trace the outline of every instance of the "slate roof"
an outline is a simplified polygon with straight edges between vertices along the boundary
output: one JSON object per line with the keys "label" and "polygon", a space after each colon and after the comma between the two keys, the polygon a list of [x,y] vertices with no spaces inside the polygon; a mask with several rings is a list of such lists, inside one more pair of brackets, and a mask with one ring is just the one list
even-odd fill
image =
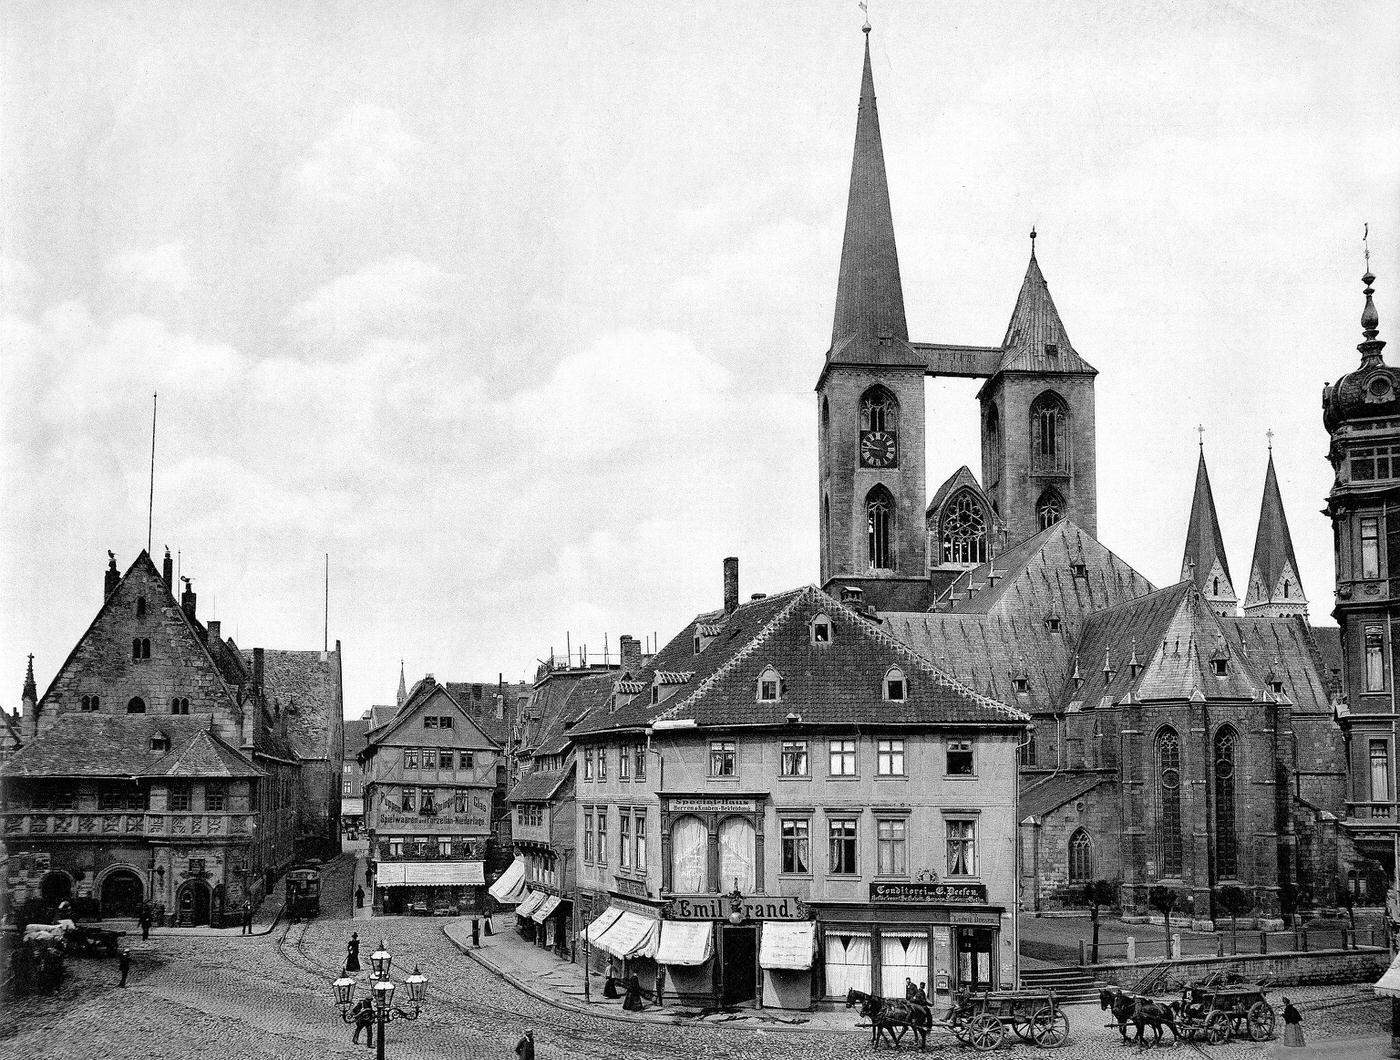
{"label": "slate roof", "polygon": [[[684,665],[694,668],[695,678],[663,702],[652,704],[647,693],[617,706],[597,709],[575,727],[575,735],[690,720],[701,726],[782,725],[793,711],[807,724],[907,724],[1021,725],[1030,719],[1025,713],[966,688],[870,621],[811,585],[744,604],[723,618],[725,630],[696,656],[692,633],[697,622],[718,620],[713,614],[699,616],[657,653],[652,664],[656,670],[678,671]],[[883,700],[883,677],[892,664],[905,672],[909,695],[902,703]],[[779,701],[757,701],[758,677],[770,665],[782,675],[783,691]],[[812,644],[809,623],[817,613],[828,615],[833,627],[832,641],[825,645]],[[649,681],[653,671],[644,671],[641,677]]]}
{"label": "slate roof", "polygon": [[1299,570],[1283,505],[1272,455],[1270,450],[1252,562],[1250,580],[1247,592],[1246,606],[1256,603],[1272,602],[1286,568],[1291,570],[1294,583],[1289,602],[1295,603],[1304,596],[1299,578]]}
{"label": "slate roof", "polygon": [[1324,678],[1330,682],[1339,682],[1343,656],[1340,631],[1339,627],[1331,626],[1327,627],[1309,627],[1313,643],[1319,653]]}
{"label": "slate roof", "polygon": [[1018,813],[1022,820],[1028,817],[1039,817],[1079,797],[1106,782],[1109,778],[1099,773],[1073,772],[1062,772],[1048,777],[1031,780],[1020,792]]}
{"label": "slate roof", "polygon": [[346,719],[343,723],[343,752],[346,759],[355,758],[367,745],[367,734],[371,725],[370,720],[365,717],[355,719]]}
{"label": "slate roof", "polygon": [[[200,776],[255,777],[265,775],[209,729],[210,716],[67,714],[57,715],[51,728],[11,756],[0,770],[4,777],[81,777]],[[151,738],[159,732],[170,739],[170,750],[163,754],[151,751]]]}
{"label": "slate roof", "polygon": [[1330,638],[1338,654],[1336,665],[1340,667],[1340,631],[1336,629],[1310,629],[1301,617],[1278,618],[1230,617],[1221,620],[1232,648],[1236,649],[1245,662],[1266,684],[1271,673],[1283,682],[1283,694],[1291,701],[1295,713],[1310,713],[1331,716],[1331,676],[1328,658],[1319,641],[1318,634],[1334,634]]}
{"label": "slate roof", "polygon": [[573,726],[593,711],[611,703],[615,688],[636,686],[632,693],[641,692],[646,686],[638,682],[623,682],[615,680],[616,672],[589,675],[571,684],[570,689],[551,716],[544,719],[534,751],[539,756],[560,754],[567,750],[572,740],[571,731]]}
{"label": "slate roof", "polygon": [[521,801],[542,802],[549,801],[568,777],[569,769],[531,771],[525,774],[510,791],[506,797],[507,801],[512,803]]}
{"label": "slate roof", "polygon": [[[1021,289],[1002,343],[1003,352],[997,371],[1021,371],[1041,373],[1098,373],[1073,348],[1049,291],[1035,254],[1033,248]],[[1051,355],[1046,352],[1046,346],[1054,344],[1057,353]]]}
{"label": "slate roof", "polygon": [[1228,579],[1232,582],[1202,447],[1200,452],[1181,572],[1182,579],[1192,578],[1196,587],[1203,591],[1217,561]]}
{"label": "slate roof", "polygon": [[[867,35],[833,326],[828,363],[895,363],[923,367],[925,362],[910,348],[903,296]],[[882,343],[881,334],[890,337]]]}
{"label": "slate roof", "polygon": [[336,721],[344,715],[338,652],[268,650],[264,651],[264,690],[266,698],[277,701],[285,724],[288,742],[299,758],[307,759],[329,758],[333,755],[330,743],[335,731]]}
{"label": "slate roof", "polygon": [[[446,682],[444,686],[458,704],[488,737],[503,746],[509,746],[512,739],[512,728],[515,712],[515,696],[522,686],[512,683],[507,683],[498,687],[498,681],[484,682]],[[503,695],[501,718],[496,715],[496,695]]]}

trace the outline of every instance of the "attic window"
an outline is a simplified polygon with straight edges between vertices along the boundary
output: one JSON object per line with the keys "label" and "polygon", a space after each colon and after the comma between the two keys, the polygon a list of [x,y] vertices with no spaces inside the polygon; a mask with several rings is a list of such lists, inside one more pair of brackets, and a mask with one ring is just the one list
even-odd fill
{"label": "attic window", "polygon": [[815,645],[822,645],[829,644],[832,639],[832,627],[830,619],[825,614],[820,614],[811,619],[811,642]]}
{"label": "attic window", "polygon": [[139,596],[136,601],[135,613],[138,618],[146,616],[147,608],[146,600],[144,596]]}
{"label": "attic window", "polygon": [[1045,343],[1044,348],[1045,354],[1050,357],[1058,357],[1058,345],[1055,343]]}
{"label": "attic window", "polygon": [[907,683],[904,673],[897,667],[892,667],[887,673],[884,680],[884,697],[887,701],[898,702],[904,701],[907,696]]}
{"label": "attic window", "polygon": [[1012,682],[1014,691],[1019,694],[1028,693],[1028,678],[1021,676],[1016,676]]}
{"label": "attic window", "polygon": [[1057,632],[1061,629],[1061,618],[1057,615],[1049,615],[1045,617],[1044,623],[1045,627],[1048,631]]}
{"label": "attic window", "polygon": [[152,752],[167,752],[170,747],[170,742],[168,737],[162,733],[155,733],[150,740],[150,748]]}
{"label": "attic window", "polygon": [[1218,677],[1223,677],[1227,675],[1227,660],[1223,658],[1211,659],[1212,674]]}
{"label": "attic window", "polygon": [[1269,689],[1271,693],[1278,694],[1282,694],[1284,690],[1284,684],[1282,680],[1277,678],[1269,680]]}
{"label": "attic window", "polygon": [[1070,564],[1071,575],[1075,578],[1087,578],[1087,565],[1081,561],[1077,561]]}
{"label": "attic window", "polygon": [[765,668],[758,678],[757,698],[759,702],[776,702],[780,701],[782,689],[782,681],[778,672],[770,666]]}

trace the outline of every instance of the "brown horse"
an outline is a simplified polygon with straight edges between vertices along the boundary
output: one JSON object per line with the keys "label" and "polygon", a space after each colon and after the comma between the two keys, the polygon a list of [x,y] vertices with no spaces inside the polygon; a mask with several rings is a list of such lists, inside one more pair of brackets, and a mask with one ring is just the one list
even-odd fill
{"label": "brown horse", "polygon": [[[1176,1021],[1178,1010],[1177,1004],[1164,1005],[1143,996],[1128,993],[1116,987],[1106,987],[1100,991],[1101,1010],[1110,1010],[1122,1037],[1122,1044],[1128,1044],[1127,1024],[1130,1020],[1136,1028],[1135,1043],[1141,1047],[1160,1044],[1163,1038],[1162,1029],[1164,1025],[1171,1030],[1175,1041],[1180,1041],[1181,1037]],[[1151,1028],[1155,1036],[1151,1044],[1144,1040],[1146,1028]]]}
{"label": "brown horse", "polygon": [[872,1028],[872,1047],[878,1049],[881,1038],[885,1038],[898,1050],[904,1034],[911,1029],[920,1050],[926,1049],[928,1035],[932,1025],[932,1013],[929,1007],[905,999],[889,999],[852,989],[848,993],[845,1007],[849,1008],[860,1002],[860,1016],[870,1019]]}

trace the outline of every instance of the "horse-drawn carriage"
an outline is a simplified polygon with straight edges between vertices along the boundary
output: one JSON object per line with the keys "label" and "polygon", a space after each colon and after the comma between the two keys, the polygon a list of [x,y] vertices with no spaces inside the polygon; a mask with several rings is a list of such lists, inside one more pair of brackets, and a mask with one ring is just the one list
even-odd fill
{"label": "horse-drawn carriage", "polygon": [[1212,1044],[1218,1044],[1232,1038],[1247,1038],[1253,1041],[1264,1041],[1273,1037],[1276,1024],[1276,1015],[1264,994],[1264,984],[1247,982],[1229,983],[1204,982],[1187,984],[1183,991],[1177,1022],[1184,1038],[1193,1039],[1199,1037]]}
{"label": "horse-drawn carriage", "polygon": [[321,875],[317,868],[299,868],[288,872],[286,876],[286,904],[288,915],[292,920],[306,920],[318,916],[320,911],[320,897]]}
{"label": "horse-drawn carriage", "polygon": [[1046,1048],[1058,1048],[1068,1040],[1069,1021],[1052,992],[1022,991],[955,992],[947,1012],[941,1019],[935,1017],[931,1006],[910,1000],[883,998],[852,989],[847,996],[847,1008],[859,1003],[862,1017],[869,1018],[872,1029],[872,1044],[876,1049],[884,1039],[898,1049],[905,1034],[912,1031],[919,1049],[926,1048],[928,1034],[934,1027],[949,1030],[960,1043],[984,1052],[993,1051],[1003,1044],[1009,1031],[1027,1042]]}

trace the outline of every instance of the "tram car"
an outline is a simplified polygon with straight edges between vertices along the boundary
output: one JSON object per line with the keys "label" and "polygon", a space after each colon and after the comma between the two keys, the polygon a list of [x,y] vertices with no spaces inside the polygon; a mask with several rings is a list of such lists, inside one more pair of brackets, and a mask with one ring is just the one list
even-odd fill
{"label": "tram car", "polygon": [[286,878],[286,896],[288,916],[293,920],[302,920],[314,918],[320,914],[321,872],[314,868],[299,868],[288,872]]}

